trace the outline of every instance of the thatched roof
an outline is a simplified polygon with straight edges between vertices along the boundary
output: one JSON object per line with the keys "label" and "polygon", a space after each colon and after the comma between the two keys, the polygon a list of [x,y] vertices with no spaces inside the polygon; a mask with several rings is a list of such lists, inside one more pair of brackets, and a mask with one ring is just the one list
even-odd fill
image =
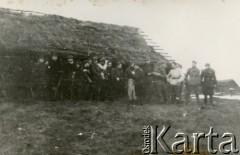
{"label": "thatched roof", "polygon": [[158,53],[154,52],[153,48],[148,46],[144,38],[138,32],[138,28],[100,23],[76,20],[76,19],[53,15],[49,15],[38,13],[5,9],[0,9],[0,47],[1,51],[10,52],[27,52],[25,51],[52,53],[50,52],[68,53],[85,56],[95,53],[98,55],[110,56],[114,58],[119,58],[125,60],[132,60],[140,63],[147,57],[153,60],[160,59],[167,61]]}
{"label": "thatched roof", "polygon": [[238,88],[239,87],[237,83],[232,79],[228,79],[226,80],[219,80],[218,83],[218,87],[231,88]]}

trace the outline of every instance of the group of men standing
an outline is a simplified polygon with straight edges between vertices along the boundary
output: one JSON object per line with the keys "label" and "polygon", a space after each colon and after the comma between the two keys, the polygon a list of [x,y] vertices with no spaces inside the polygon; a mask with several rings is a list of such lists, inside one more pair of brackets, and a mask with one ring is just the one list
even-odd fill
{"label": "group of men standing", "polygon": [[211,68],[209,63],[208,62],[205,66],[205,68],[200,74],[200,70],[196,67],[197,63],[198,62],[194,61],[192,63],[192,68],[188,69],[187,73],[186,74],[186,101],[188,102],[189,97],[192,92],[194,92],[196,95],[196,99],[198,104],[199,102],[199,86],[201,86],[203,95],[204,95],[204,103],[207,103],[207,99],[209,95],[210,101],[210,103],[213,104],[213,100],[214,90],[215,89],[217,85],[217,81],[215,71]]}
{"label": "group of men standing", "polygon": [[49,61],[45,61],[43,57],[39,57],[38,62],[34,65],[33,70],[33,90],[36,94],[35,97],[39,99],[47,99],[51,101],[62,100],[88,100],[103,101],[107,99],[112,100],[122,97],[124,89],[124,76],[123,67],[121,62],[117,62],[116,68],[112,68],[112,62],[107,60],[103,58],[99,59],[95,57],[85,60],[81,62],[75,60],[73,56],[68,56],[65,62],[60,61],[57,55],[54,53]]}
{"label": "group of men standing", "polygon": [[213,103],[213,99],[214,89],[216,87],[217,83],[215,72],[210,66],[209,62],[205,65],[205,69],[201,71],[197,67],[197,63],[198,62],[194,61],[192,63],[192,67],[187,70],[186,74],[183,73],[181,65],[174,62],[168,67],[165,62],[160,62],[155,64],[154,67],[153,71],[149,71],[147,74],[151,80],[150,84],[151,83],[150,87],[154,89],[153,90],[152,93],[156,92],[159,96],[161,96],[163,102],[179,103],[183,101],[182,100],[183,89],[184,87],[185,101],[185,102],[189,104],[190,96],[194,91],[196,98],[197,103],[200,103],[199,98],[200,91],[201,89],[199,88],[202,88],[202,92],[204,96],[204,103],[207,103],[208,96],[209,96],[211,105]]}
{"label": "group of men standing", "polygon": [[67,57],[67,61],[63,63],[59,60],[58,55],[52,54],[50,61],[45,61],[43,57],[40,57],[38,61],[33,68],[33,91],[36,92],[34,97],[41,99],[48,99],[52,101],[61,99],[72,100],[87,100],[100,101],[111,100],[109,101],[117,100],[127,94],[129,101],[133,102],[138,100],[140,102],[148,100],[150,96],[154,95],[164,103],[168,102],[175,103],[181,102],[183,85],[185,88],[185,98],[188,103],[190,94],[194,91],[198,104],[199,102],[199,86],[202,86],[203,93],[205,96],[205,104],[207,101],[207,96],[210,95],[210,102],[213,103],[213,93],[216,82],[216,78],[214,70],[210,68],[210,64],[206,64],[206,69],[201,72],[197,67],[197,64],[194,60],[191,67],[186,74],[183,73],[181,65],[174,62],[170,64],[166,62],[157,61],[152,64],[150,60],[147,60],[145,65],[141,66],[141,67],[132,62],[127,66],[123,67],[123,63],[119,61],[115,63],[115,67],[113,67],[113,61],[102,58],[92,57],[81,62],[74,59],[71,55]]}

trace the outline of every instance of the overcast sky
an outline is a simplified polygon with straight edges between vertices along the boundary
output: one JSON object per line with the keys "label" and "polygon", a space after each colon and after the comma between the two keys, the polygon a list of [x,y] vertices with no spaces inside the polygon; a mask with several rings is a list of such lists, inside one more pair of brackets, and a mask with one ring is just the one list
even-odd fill
{"label": "overcast sky", "polygon": [[211,65],[216,71],[218,79],[227,79],[234,78],[240,85],[240,42],[240,1],[236,0],[40,0],[0,0],[0,7],[29,10],[59,15],[76,18],[82,20],[100,22],[138,27],[143,31],[158,45],[163,49],[178,62],[182,64],[185,69],[191,66],[191,60],[197,60],[199,68],[203,69],[205,63],[210,63]]}

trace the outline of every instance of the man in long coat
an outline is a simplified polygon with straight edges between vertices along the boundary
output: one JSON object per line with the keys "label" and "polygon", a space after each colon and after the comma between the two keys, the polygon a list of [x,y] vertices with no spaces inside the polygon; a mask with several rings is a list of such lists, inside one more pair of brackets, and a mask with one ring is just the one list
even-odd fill
{"label": "man in long coat", "polygon": [[165,62],[160,62],[160,61],[156,63],[154,67],[153,72],[152,72],[148,74],[152,76],[152,86],[155,91],[157,97],[162,99],[162,102],[165,103],[167,102],[167,93],[166,80],[167,76],[165,68]]}
{"label": "man in long coat", "polygon": [[210,103],[213,104],[213,100],[214,88],[216,87],[217,83],[215,72],[211,67],[210,69],[210,64],[207,63],[205,66],[207,68],[203,70],[201,76],[201,81],[202,89],[204,96],[204,102],[206,105],[207,101],[207,97],[210,96]]}

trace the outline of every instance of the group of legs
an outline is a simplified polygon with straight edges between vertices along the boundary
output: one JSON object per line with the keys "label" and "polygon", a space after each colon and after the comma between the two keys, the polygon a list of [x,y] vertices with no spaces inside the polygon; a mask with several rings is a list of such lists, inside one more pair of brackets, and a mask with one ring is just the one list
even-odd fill
{"label": "group of legs", "polygon": [[[191,93],[194,93],[196,96],[196,102],[199,103],[200,103],[199,100],[199,94],[200,90],[199,85],[187,85],[186,88],[186,93],[185,97],[186,99],[186,103],[188,103],[190,98]],[[213,98],[214,88],[210,87],[203,87],[202,90],[204,97],[204,103],[207,104],[208,102],[208,97],[209,95],[210,103],[211,104],[213,104]]]}

